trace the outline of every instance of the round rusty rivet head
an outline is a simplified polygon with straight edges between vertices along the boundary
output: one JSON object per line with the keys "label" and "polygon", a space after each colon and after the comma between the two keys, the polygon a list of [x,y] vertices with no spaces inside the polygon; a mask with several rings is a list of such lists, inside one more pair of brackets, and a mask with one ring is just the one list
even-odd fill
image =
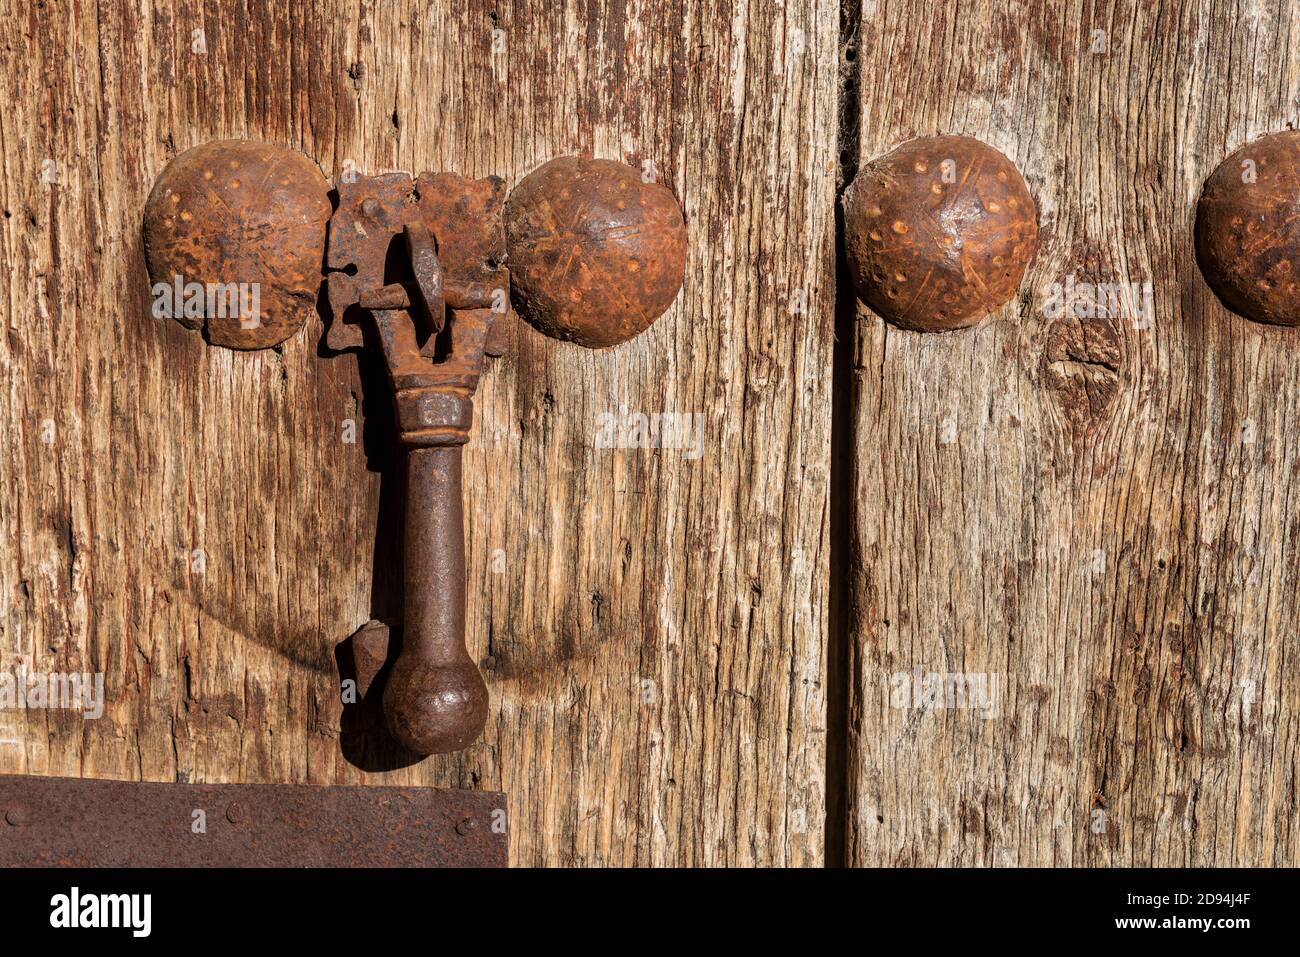
{"label": "round rusty rivet head", "polygon": [[246,816],[243,806],[237,802],[233,802],[227,807],[226,814],[227,820],[233,824],[237,824],[243,821]]}
{"label": "round rusty rivet head", "polygon": [[458,835],[462,836],[466,836],[476,829],[477,823],[473,818],[465,818],[457,823],[455,829]]}
{"label": "round rusty rivet head", "polygon": [[6,804],[4,811],[4,818],[7,824],[17,827],[30,825],[31,819],[31,812],[28,806],[18,801],[12,801]]}
{"label": "round rusty rivet head", "polygon": [[846,191],[843,200],[848,267],[862,299],[884,319],[903,328],[921,331],[944,331],[972,326],[1013,298],[1038,247],[1037,209],[1020,172],[1005,155],[971,136],[936,136],[912,140],[865,166]]}
{"label": "round rusty rivet head", "polygon": [[233,140],[204,143],[177,156],[160,174],[145,205],[143,232],[156,316],[171,316],[190,328],[204,327],[208,342],[236,349],[257,349],[275,345],[295,334],[315,305],[321,277],[326,225],[332,211],[328,184],[317,165],[297,150],[265,143]]}
{"label": "round rusty rivet head", "polygon": [[1264,135],[1227,157],[1206,180],[1198,204],[1195,234],[1197,261],[1209,285],[1227,308],[1255,322],[1291,326],[1300,325],[1300,182],[1300,130]]}
{"label": "round rusty rivet head", "polygon": [[683,282],[686,250],[686,231],[681,207],[667,186],[644,181],[641,172],[621,162],[570,156],[554,159],[526,176],[510,194],[504,210],[512,293],[517,310],[542,333],[595,349],[615,345],[638,335],[671,306]]}

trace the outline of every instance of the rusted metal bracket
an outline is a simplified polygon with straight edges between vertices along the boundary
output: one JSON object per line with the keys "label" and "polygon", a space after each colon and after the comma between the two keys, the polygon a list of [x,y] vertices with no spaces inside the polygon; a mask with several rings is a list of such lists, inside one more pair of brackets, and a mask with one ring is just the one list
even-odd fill
{"label": "rusted metal bracket", "polygon": [[[422,174],[414,180],[408,173],[396,172],[341,181],[337,186],[339,205],[330,221],[327,259],[329,300],[334,318],[325,338],[328,348],[338,351],[364,347],[365,312],[370,309],[406,310],[410,291],[419,291],[419,280],[441,267],[444,303],[453,309],[495,308],[495,315],[505,317],[510,277],[503,264],[506,253],[502,214],[506,186],[498,176],[474,180],[454,173]],[[442,329],[442,315],[432,316],[429,303],[418,302],[419,318]],[[429,239],[416,254],[404,234],[408,225],[416,226],[420,239]],[[495,340],[483,350],[491,357],[503,354]],[[433,344],[426,337],[421,352],[427,358],[434,357]],[[371,293],[369,306],[360,301]],[[386,286],[401,286],[381,293]],[[502,333],[504,321],[496,323]]]}
{"label": "rusted metal bracket", "polygon": [[[404,618],[402,647],[384,689],[384,711],[390,732],[404,747],[417,754],[447,753],[467,747],[481,732],[488,714],[487,686],[465,647],[465,571],[461,447],[468,441],[473,411],[472,399],[487,356],[501,355],[499,322],[507,315],[509,290],[502,219],[505,185],[496,177],[474,180],[450,173],[423,174],[414,181],[406,173],[391,173],[339,183],[339,206],[330,223],[327,258],[329,299],[334,317],[326,343],[336,350],[365,346],[367,316],[389,373],[400,440],[407,450],[407,491],[404,559]],[[388,636],[386,627],[373,623],[365,629],[367,641]]]}
{"label": "rusted metal bracket", "polygon": [[507,859],[505,796],[496,792],[354,786],[326,787],[283,785],[195,785],[0,775],[0,866],[66,867],[505,867]]}

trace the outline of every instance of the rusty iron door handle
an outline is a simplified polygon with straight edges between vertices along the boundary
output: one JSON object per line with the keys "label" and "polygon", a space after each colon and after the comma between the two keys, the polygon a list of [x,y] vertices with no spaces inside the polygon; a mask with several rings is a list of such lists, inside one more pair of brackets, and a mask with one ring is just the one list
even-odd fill
{"label": "rusty iron door handle", "polygon": [[331,216],[326,182],[310,159],[293,150],[271,144],[223,141],[197,147],[177,156],[159,176],[145,209],[144,230],[149,270],[156,287],[253,282],[267,286],[262,310],[251,317],[185,313],[175,316],[192,329],[201,323],[208,342],[236,349],[259,349],[284,341],[300,328],[320,280],[313,272],[324,240],[330,320],[324,344],[332,351],[367,350],[381,352],[390,380],[396,422],[406,457],[403,632],[395,662],[388,625],[371,621],[354,635],[364,647],[369,683],[375,661],[393,661],[382,698],[388,731],[410,752],[421,755],[461,750],[480,735],[488,714],[488,689],[465,645],[466,586],[461,447],[469,440],[475,391],[486,359],[502,356],[516,333],[510,304],[541,333],[591,348],[608,348],[638,335],[672,305],[684,279],[687,234],[681,207],[670,190],[623,163],[586,157],[558,157],[524,177],[507,199],[500,177],[473,179],[452,173],[397,173],[346,177],[337,183],[337,205]]}
{"label": "rusty iron door handle", "polygon": [[[394,390],[394,402],[407,461],[404,546],[404,621],[401,648],[383,693],[384,710],[390,732],[407,750],[421,755],[463,750],[479,736],[488,716],[488,691],[465,646],[466,581],[463,508],[462,447],[468,440],[472,414],[472,396],[482,365],[491,310],[453,310],[451,354],[435,365],[437,337],[446,326],[445,278],[433,236],[424,221],[405,223],[402,234],[413,279],[361,292],[358,304],[372,312]],[[473,296],[457,286],[452,295],[459,306],[478,305]],[[428,334],[420,344],[415,319],[422,319]]]}
{"label": "rusty iron door handle", "polygon": [[[384,713],[390,733],[407,750],[420,755],[461,751],[480,735],[488,714],[488,688],[465,646],[466,582],[463,507],[462,446],[468,441],[472,417],[472,397],[487,354],[487,338],[493,319],[490,288],[480,283],[477,291],[457,282],[448,290],[432,234],[424,222],[406,222],[403,231],[412,279],[360,292],[357,302],[371,313],[389,373],[401,443],[406,449],[406,490],[404,548],[404,618],[401,646],[383,694]],[[446,325],[446,293],[453,302],[448,341],[437,345]],[[422,318],[426,334],[422,343],[415,321]]]}
{"label": "rusty iron door handle", "polygon": [[[404,625],[401,649],[384,690],[384,709],[392,735],[409,750],[421,754],[454,752],[468,746],[482,731],[488,713],[488,688],[465,648],[466,590],[461,446],[466,442],[472,405],[463,385],[454,374],[461,366],[453,362],[450,377],[424,368],[423,359],[436,353],[436,337],[446,325],[443,270],[428,225],[418,221],[405,224],[403,234],[413,279],[362,293],[359,304],[373,312],[393,382],[403,442],[408,447],[404,547]],[[419,314],[431,333],[417,351],[410,321]]]}
{"label": "rusty iron door handle", "polygon": [[460,445],[411,448],[408,453],[404,558],[404,632],[401,650],[384,690],[384,706],[391,733],[407,748],[417,753],[445,753],[465,748],[480,735],[488,715],[488,692],[482,676],[465,648],[466,587],[462,479],[462,450]]}

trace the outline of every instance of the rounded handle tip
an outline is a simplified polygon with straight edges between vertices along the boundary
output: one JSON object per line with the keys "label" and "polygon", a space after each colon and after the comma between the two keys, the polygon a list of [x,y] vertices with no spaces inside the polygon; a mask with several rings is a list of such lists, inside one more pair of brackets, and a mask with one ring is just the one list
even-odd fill
{"label": "rounded handle tip", "polygon": [[469,660],[447,664],[429,664],[404,658],[396,662],[384,692],[384,711],[389,731],[397,741],[411,752],[424,755],[448,753],[464,749],[476,740],[484,728],[488,713],[488,695],[486,685],[476,666]]}

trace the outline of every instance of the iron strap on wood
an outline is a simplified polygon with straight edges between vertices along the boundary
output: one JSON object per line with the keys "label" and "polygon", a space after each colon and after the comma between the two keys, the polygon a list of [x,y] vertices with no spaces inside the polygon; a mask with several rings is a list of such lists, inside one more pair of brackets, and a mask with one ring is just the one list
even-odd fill
{"label": "iron strap on wood", "polygon": [[217,784],[202,785],[0,775],[0,866],[65,867],[505,867],[507,859],[506,797],[498,792],[386,787]]}

